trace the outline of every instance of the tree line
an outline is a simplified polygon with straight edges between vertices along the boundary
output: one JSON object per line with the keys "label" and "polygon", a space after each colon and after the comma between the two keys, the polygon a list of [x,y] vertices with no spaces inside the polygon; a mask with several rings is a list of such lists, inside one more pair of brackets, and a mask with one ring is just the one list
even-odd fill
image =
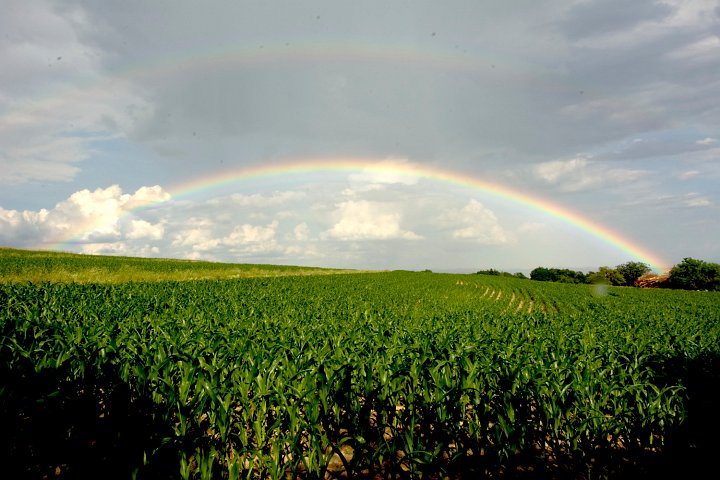
{"label": "tree line", "polygon": [[[586,273],[569,269],[538,267],[530,271],[530,280],[583,284],[604,284],[616,286],[634,286],[698,290],[720,291],[720,264],[686,257],[683,261],[672,267],[668,273],[659,275],[652,273],[649,265],[642,262],[631,261],[618,265],[613,268],[605,266],[599,267],[598,271],[593,271]],[[490,269],[477,271],[478,274],[508,276],[519,278],[527,278],[523,273],[511,273]]]}

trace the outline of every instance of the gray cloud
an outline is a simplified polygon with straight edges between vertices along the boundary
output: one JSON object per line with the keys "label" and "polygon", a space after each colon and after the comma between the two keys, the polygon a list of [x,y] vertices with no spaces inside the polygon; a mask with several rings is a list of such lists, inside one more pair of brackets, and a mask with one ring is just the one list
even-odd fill
{"label": "gray cloud", "polygon": [[[671,53],[702,39],[712,30],[712,23],[673,24],[648,34],[634,30],[640,25],[663,25],[680,15],[681,7],[652,2],[587,2],[578,4],[558,1],[546,6],[526,1],[520,16],[517,5],[476,6],[473,2],[405,4],[349,5],[331,2],[273,5],[180,2],[173,5],[95,2],[86,7],[89,18],[79,36],[104,53],[103,63],[108,72],[128,73],[154,107],[152,115],[134,125],[129,134],[163,155],[193,163],[200,151],[223,157],[240,149],[248,158],[352,151],[367,155],[395,154],[427,159],[454,157],[467,161],[492,151],[512,152],[518,161],[537,161],[539,156],[567,156],[596,143],[620,141],[629,134],[673,127],[679,114],[704,129],[718,113],[709,98],[718,93],[718,83],[703,81],[718,64],[693,65],[689,58],[672,58]],[[628,41],[613,45],[611,35],[629,35]],[[225,144],[223,150],[198,140],[198,134],[208,142]],[[676,86],[692,86],[694,93]]]}
{"label": "gray cloud", "polygon": [[[717,222],[701,222],[720,201],[717,187],[720,126],[720,72],[718,2],[713,0],[494,2],[268,2],[80,2],[43,0],[32,4],[11,0],[0,19],[0,76],[0,205],[7,211],[40,213],[80,192],[119,183],[126,191],[157,183],[167,188],[224,171],[314,157],[400,159],[496,183],[568,206],[630,233],[638,225],[657,234],[670,221],[651,205],[658,198],[672,198],[687,220],[703,226],[671,241],[688,243],[700,234],[719,233]],[[495,217],[495,224],[475,211],[484,229],[469,225],[441,226],[437,219],[468,206],[468,193],[446,185],[429,188],[425,181],[379,178],[359,172],[351,179],[304,181],[302,190],[293,178],[257,178],[214,196],[214,202],[176,200],[165,218],[136,218],[103,240],[105,250],[188,255],[184,245],[167,240],[184,235],[176,216],[207,221],[199,230],[194,254],[223,258],[224,251],[241,258],[308,259],[359,265],[370,255],[401,264],[431,248],[449,262],[462,261],[445,244],[454,232],[478,239],[497,226],[484,252],[526,248],[507,239],[522,238],[519,225],[536,221],[478,199]],[[243,225],[275,234],[265,250],[239,242]],[[25,222],[23,229],[3,225],[3,241],[23,244],[39,226]],[[675,251],[659,233],[648,240],[652,248]],[[720,255],[716,247],[705,247],[708,256]]]}
{"label": "gray cloud", "polygon": [[705,139],[692,141],[684,140],[660,138],[654,139],[643,139],[639,138],[632,141],[627,145],[617,151],[602,155],[602,159],[613,160],[637,160],[651,158],[676,156],[710,152],[718,148],[711,139]]}
{"label": "gray cloud", "polygon": [[601,35],[606,35],[638,27],[647,22],[657,22],[667,18],[675,10],[671,5],[653,0],[638,0],[630,2],[622,0],[607,0],[591,2],[579,2],[569,9],[560,27],[564,34],[574,40]]}

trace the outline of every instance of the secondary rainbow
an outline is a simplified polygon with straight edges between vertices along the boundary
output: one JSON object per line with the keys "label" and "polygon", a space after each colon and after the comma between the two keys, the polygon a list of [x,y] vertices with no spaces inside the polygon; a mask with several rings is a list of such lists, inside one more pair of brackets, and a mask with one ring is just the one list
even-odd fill
{"label": "secondary rainbow", "polygon": [[332,66],[333,62],[364,62],[397,66],[427,68],[442,71],[481,72],[485,75],[495,71],[506,81],[510,78],[520,81],[532,82],[533,89],[566,90],[574,88],[551,75],[534,70],[533,77],[528,77],[524,67],[518,62],[494,50],[485,50],[480,54],[476,52],[465,52],[458,48],[442,48],[431,43],[422,46],[414,45],[369,42],[364,39],[347,38],[321,42],[307,40],[234,45],[206,50],[187,50],[120,66],[113,73],[96,75],[73,86],[65,86],[50,90],[30,101],[18,102],[18,106],[0,114],[0,127],[34,123],[48,112],[65,110],[73,105],[91,100],[100,103],[107,102],[107,95],[121,87],[136,93],[143,90],[149,85],[163,85],[164,79],[181,78],[195,72],[211,72],[235,67],[239,65],[255,68],[264,65],[283,65],[319,62]]}
{"label": "secondary rainbow", "polygon": [[317,172],[339,172],[402,175],[458,185],[464,187],[481,191],[560,220],[573,227],[581,230],[605,243],[624,252],[634,259],[647,263],[655,271],[664,271],[670,263],[662,259],[643,247],[625,238],[613,230],[570,210],[543,199],[525,194],[498,183],[493,183],[465,173],[429,166],[389,159],[347,158],[323,158],[321,159],[306,159],[268,165],[262,165],[228,170],[180,184],[170,189],[170,193],[175,197],[181,197],[235,183],[257,178]]}

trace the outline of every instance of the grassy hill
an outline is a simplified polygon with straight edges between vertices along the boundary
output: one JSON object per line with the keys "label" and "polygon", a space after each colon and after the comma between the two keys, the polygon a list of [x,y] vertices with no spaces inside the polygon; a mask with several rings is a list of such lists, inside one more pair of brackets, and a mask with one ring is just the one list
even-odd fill
{"label": "grassy hill", "polygon": [[224,279],[254,277],[267,277],[297,275],[316,275],[346,273],[351,270],[290,266],[220,263],[203,261],[90,255],[45,251],[34,251],[5,248],[0,248],[0,282],[64,282],[87,283],[118,283],[132,281],[187,281],[205,279]]}

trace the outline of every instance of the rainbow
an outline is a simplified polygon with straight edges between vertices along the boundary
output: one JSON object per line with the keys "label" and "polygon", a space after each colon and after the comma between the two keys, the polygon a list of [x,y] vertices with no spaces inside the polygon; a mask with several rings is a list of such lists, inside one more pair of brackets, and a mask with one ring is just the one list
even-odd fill
{"label": "rainbow", "polygon": [[[454,185],[482,192],[558,220],[626,254],[634,260],[642,261],[658,272],[665,271],[670,263],[657,256],[648,250],[607,227],[577,213],[546,200],[517,191],[498,183],[491,182],[460,172],[400,160],[367,158],[334,158],[297,159],[280,163],[239,168],[218,172],[173,186],[168,189],[172,197],[176,199],[207,191],[240,182],[246,182],[255,179],[317,173],[331,173],[335,172],[353,174],[384,175],[418,180],[423,179]],[[88,233],[91,229],[57,243],[56,247],[70,243]],[[126,215],[148,207],[147,203],[127,211]],[[155,202],[149,206],[156,205],[163,202]]]}

